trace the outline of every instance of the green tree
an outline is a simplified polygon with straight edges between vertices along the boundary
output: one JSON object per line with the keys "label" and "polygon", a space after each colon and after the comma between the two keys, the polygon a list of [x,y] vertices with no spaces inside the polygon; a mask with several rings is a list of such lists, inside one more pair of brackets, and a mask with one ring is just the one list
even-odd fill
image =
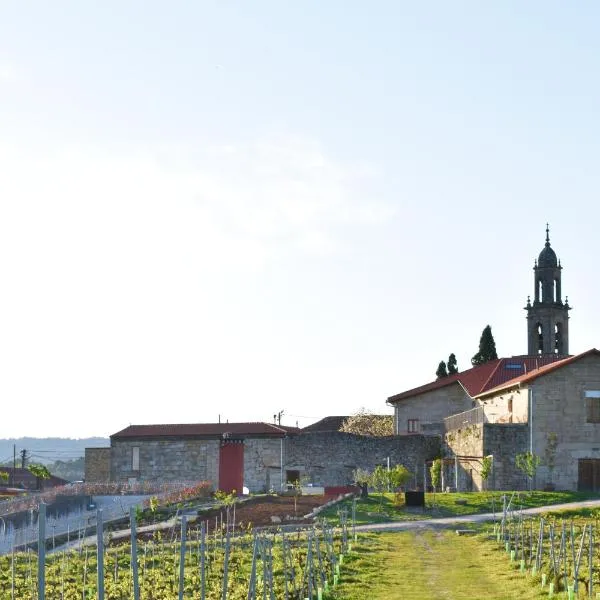
{"label": "green tree", "polygon": [[498,358],[495,342],[492,333],[491,326],[487,324],[482,333],[480,339],[478,352],[472,357],[471,362],[473,366],[478,366]]}
{"label": "green tree", "polygon": [[41,464],[31,463],[27,468],[36,478],[36,489],[40,490],[42,486],[42,480],[49,479],[51,475],[47,467]]}
{"label": "green tree", "polygon": [[393,415],[382,415],[374,414],[362,408],[358,413],[345,419],[340,429],[341,432],[352,433],[358,435],[378,437],[381,436],[389,436],[393,435]]}
{"label": "green tree", "polygon": [[353,481],[361,487],[361,498],[365,498],[368,497],[368,486],[371,478],[371,474],[367,469],[358,468],[353,471]]}
{"label": "green tree", "polygon": [[230,523],[230,515],[231,509],[236,502],[237,498],[237,494],[235,489],[230,492],[223,491],[221,490],[217,490],[214,495],[216,500],[225,506],[226,512],[226,525],[227,531],[229,531]]}
{"label": "green tree", "polygon": [[370,481],[371,486],[379,493],[380,497],[380,511],[383,504],[384,493],[387,489],[389,484],[389,478],[387,469],[381,465],[378,465],[371,474]]}
{"label": "green tree", "polygon": [[483,487],[487,489],[487,482],[491,474],[493,466],[493,458],[490,454],[489,456],[485,456],[482,460],[481,472],[480,473],[483,483]]}
{"label": "green tree", "polygon": [[555,466],[556,457],[558,441],[558,437],[556,432],[548,432],[546,439],[546,445],[544,453],[544,463],[547,467],[549,472],[549,484],[553,485],[553,473]]}
{"label": "green tree", "polygon": [[533,488],[533,483],[538,466],[539,467],[541,460],[539,456],[530,452],[516,454],[515,463],[516,467],[527,476],[529,483],[530,492]]}
{"label": "green tree", "polygon": [[390,486],[394,491],[405,485],[412,477],[412,473],[405,467],[401,464],[397,464],[389,471],[388,476]]}
{"label": "green tree", "polygon": [[433,462],[430,468],[430,475],[434,493],[440,484],[441,478],[442,461],[441,458],[436,458]]}
{"label": "green tree", "polygon": [[448,376],[448,372],[446,367],[446,363],[444,361],[440,361],[440,362],[436,371],[436,375],[437,379],[443,378]]}
{"label": "green tree", "polygon": [[0,483],[7,483],[9,479],[9,473],[5,471],[0,471]]}
{"label": "green tree", "polygon": [[456,357],[454,353],[451,353],[448,359],[447,365],[448,369],[448,374],[451,375],[458,373],[457,361]]}

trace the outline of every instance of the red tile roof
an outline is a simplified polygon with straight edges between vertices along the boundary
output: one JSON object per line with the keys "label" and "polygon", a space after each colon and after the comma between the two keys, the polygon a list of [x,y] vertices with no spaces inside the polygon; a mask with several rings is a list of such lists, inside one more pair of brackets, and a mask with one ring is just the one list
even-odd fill
{"label": "red tile roof", "polygon": [[[0,472],[8,473],[10,480],[10,485],[14,487],[22,487],[33,490],[37,488],[37,478],[27,469],[17,468],[13,471],[13,467],[3,466],[0,468]],[[57,487],[67,484],[67,480],[52,475],[47,479],[41,479],[40,484],[42,489]]]}
{"label": "red tile roof", "polygon": [[558,359],[523,373],[523,375],[504,381],[494,386],[488,386],[478,394],[478,397],[486,396],[507,389],[532,381],[551,372],[553,372],[578,360],[586,356],[600,356],[600,351],[594,348],[583,353],[573,356]]}
{"label": "red tile roof", "polygon": [[515,374],[520,372],[525,373],[542,365],[553,363],[565,359],[556,355],[538,356],[531,356],[524,355],[507,358],[496,359],[484,364],[453,375],[438,379],[427,384],[406,391],[388,398],[387,402],[393,404],[399,401],[406,399],[456,383],[461,384],[468,394],[473,397],[514,378]]}
{"label": "red tile roof", "polygon": [[253,423],[209,423],[187,424],[132,425],[112,435],[111,439],[133,438],[172,437],[197,437],[218,438],[228,433],[235,436],[260,437],[284,437],[286,433],[299,431],[295,428],[282,426],[261,422]]}

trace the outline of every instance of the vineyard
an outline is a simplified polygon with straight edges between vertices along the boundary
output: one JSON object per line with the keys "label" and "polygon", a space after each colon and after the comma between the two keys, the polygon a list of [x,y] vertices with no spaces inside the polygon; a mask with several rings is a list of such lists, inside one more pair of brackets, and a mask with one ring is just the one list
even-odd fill
{"label": "vineyard", "polygon": [[525,518],[521,510],[509,510],[505,496],[502,518],[494,524],[493,537],[497,543],[502,545],[509,558],[511,565],[532,578],[533,582],[540,585],[542,589],[547,591],[549,597],[562,593],[570,600],[577,598],[592,597],[600,597],[600,549],[597,539],[599,529],[598,514],[584,517],[576,513],[569,518],[554,515],[537,518]]}
{"label": "vineyard", "polygon": [[[182,516],[180,527],[168,536],[157,531],[151,540],[143,541],[137,539],[135,509],[130,512],[131,536],[127,544],[112,544],[108,533],[103,531],[102,516],[99,512],[95,547],[81,544],[76,548],[46,552],[45,545],[0,557],[0,600],[50,599],[71,600],[102,599],[121,600],[165,600],[190,598],[231,600],[264,598],[292,600],[325,596],[329,587],[337,584],[344,555],[350,550],[355,537],[345,510],[341,515],[342,527],[335,531],[324,523],[310,527],[284,526],[271,530],[260,528],[236,534],[225,524],[208,532],[205,521],[194,527]],[[39,517],[40,540],[46,539],[43,504]]]}

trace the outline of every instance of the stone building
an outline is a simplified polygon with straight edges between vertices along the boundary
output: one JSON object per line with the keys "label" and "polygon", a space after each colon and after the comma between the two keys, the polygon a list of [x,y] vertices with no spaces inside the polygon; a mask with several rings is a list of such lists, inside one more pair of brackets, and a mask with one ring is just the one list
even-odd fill
{"label": "stone building", "polygon": [[[562,300],[562,266],[550,244],[549,228],[547,226],[545,245],[534,264],[534,301],[529,296],[526,304],[528,354],[495,360],[390,397],[387,402],[394,407],[395,431],[397,435],[413,435],[418,432],[443,435],[446,458],[444,462],[444,480],[447,485],[464,489],[482,489],[481,468],[484,457],[493,457],[493,470],[488,485],[496,489],[518,489],[527,486],[526,477],[515,467],[515,455],[522,452],[532,452],[546,461],[539,469],[535,483],[536,487],[552,485],[562,489],[600,489],[600,362],[596,349],[569,358],[568,300]],[[554,434],[557,447],[554,467],[548,468],[548,436]]]}
{"label": "stone building", "polygon": [[282,462],[285,437],[297,429],[266,423],[202,423],[196,424],[152,425],[132,425],[110,436],[110,449],[86,449],[86,482],[141,482],[145,481],[174,482],[207,480],[212,482],[214,487],[227,491],[236,490],[241,492],[244,486],[251,491],[261,491],[281,486]]}
{"label": "stone building", "polygon": [[86,482],[153,482],[210,481],[215,489],[257,492],[284,489],[287,483],[298,481],[315,486],[332,487],[350,484],[353,480],[353,471],[358,468],[372,470],[378,465],[404,464],[414,475],[415,483],[422,481],[426,461],[434,459],[440,452],[440,438],[421,435],[403,438],[397,436],[377,437],[355,435],[337,431],[338,417],[324,419],[319,427],[303,430],[264,423],[193,424],[185,425],[133,425],[111,436],[111,448],[86,448]]}
{"label": "stone building", "polygon": [[389,397],[386,402],[394,408],[394,431],[396,435],[413,435],[418,433],[443,435],[444,430],[444,419],[451,415],[469,410],[475,406],[474,397],[515,377],[516,374],[530,371],[561,359],[557,354],[534,356],[519,356],[497,359],[459,373],[440,378],[426,384]]}
{"label": "stone building", "polygon": [[[554,486],[559,489],[600,491],[600,351],[592,349],[581,354],[570,357],[522,375],[477,396],[476,400],[483,424],[493,423],[497,414],[519,414],[519,442],[514,438],[509,441],[503,433],[505,426],[502,422],[484,427],[481,438],[482,454],[494,454],[497,470],[505,469],[504,462],[513,460],[516,452],[530,451],[540,457],[543,462],[536,475],[536,487]],[[496,449],[491,447],[490,441],[493,437],[501,442]],[[554,458],[547,456],[554,445]]]}

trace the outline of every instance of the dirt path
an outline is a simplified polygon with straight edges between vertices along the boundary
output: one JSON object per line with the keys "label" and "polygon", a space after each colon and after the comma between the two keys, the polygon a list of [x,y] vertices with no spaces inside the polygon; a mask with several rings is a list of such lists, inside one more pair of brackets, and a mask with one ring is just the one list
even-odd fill
{"label": "dirt path", "polygon": [[[492,513],[485,513],[469,515],[399,522],[393,522],[363,525],[356,526],[356,531],[386,531],[409,530],[424,528],[432,529],[448,527],[453,525],[491,521],[501,517],[501,513],[496,512],[495,515]],[[593,508],[600,508],[600,500],[589,500],[584,501],[560,504],[531,508],[522,510],[523,515],[533,515],[553,511],[568,509]]]}
{"label": "dirt path", "polygon": [[539,587],[533,585],[511,565],[505,553],[490,543],[469,536],[458,536],[452,531],[438,531],[422,528],[404,532],[384,532],[380,535],[370,536],[361,543],[345,562],[341,585],[335,591],[335,600],[363,600],[369,598],[380,600],[485,600],[532,600],[541,598]]}

